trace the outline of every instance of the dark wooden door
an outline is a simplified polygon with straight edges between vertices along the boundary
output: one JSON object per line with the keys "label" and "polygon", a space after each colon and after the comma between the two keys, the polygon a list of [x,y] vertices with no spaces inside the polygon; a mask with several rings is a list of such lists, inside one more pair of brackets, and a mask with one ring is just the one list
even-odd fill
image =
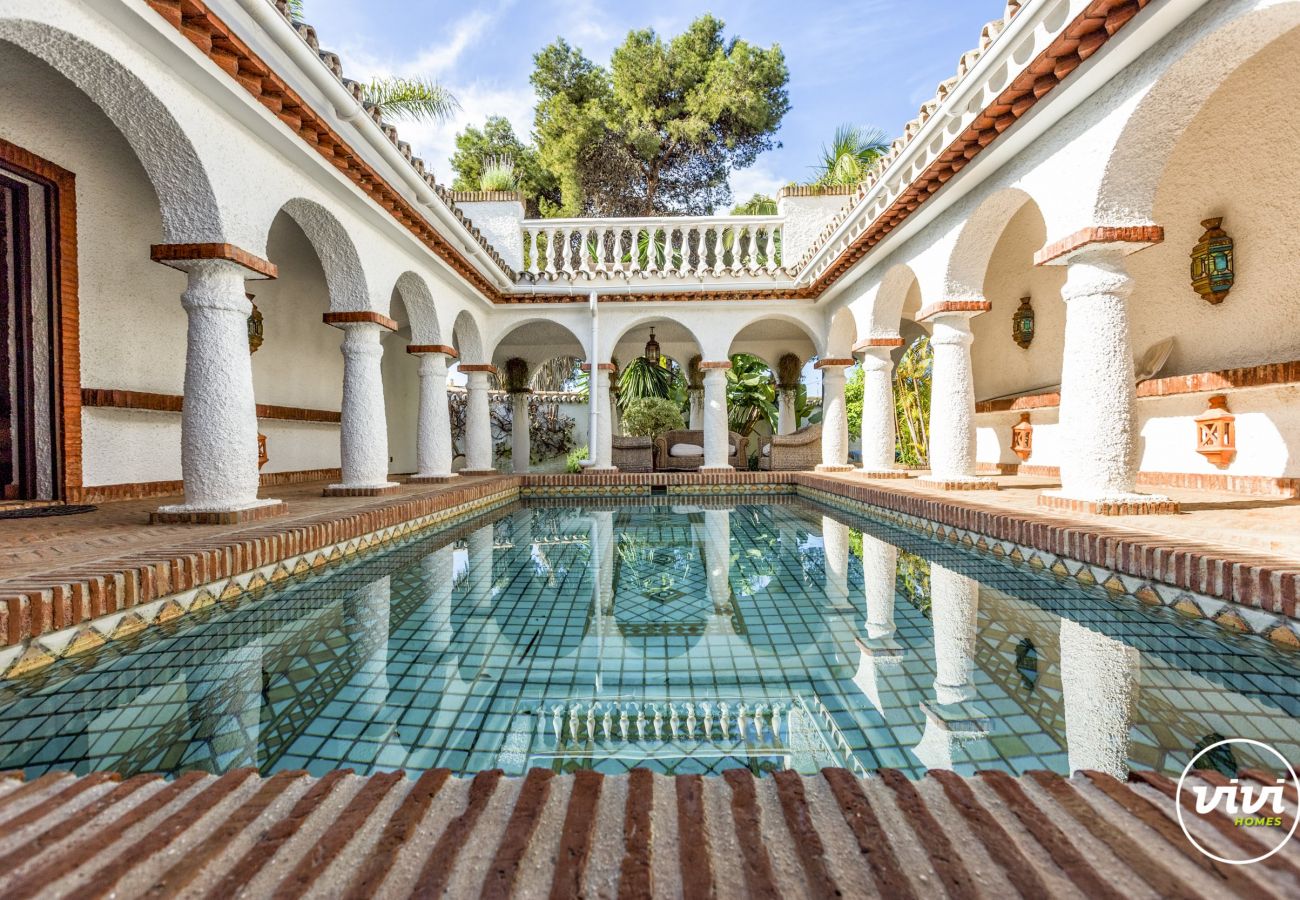
{"label": "dark wooden door", "polygon": [[5,499],[26,499],[37,496],[34,423],[32,320],[30,288],[30,242],[27,185],[0,175],[0,288],[3,314],[0,318],[0,489]]}

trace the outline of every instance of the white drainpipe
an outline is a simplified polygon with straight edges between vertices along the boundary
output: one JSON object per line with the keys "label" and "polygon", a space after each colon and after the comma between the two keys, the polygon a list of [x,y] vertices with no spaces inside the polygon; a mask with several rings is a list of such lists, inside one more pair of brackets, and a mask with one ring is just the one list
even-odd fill
{"label": "white drainpipe", "polygon": [[588,468],[595,464],[594,450],[596,441],[599,436],[599,402],[598,392],[599,326],[597,292],[593,290],[589,296],[589,307],[591,314],[591,329],[590,350],[588,362],[589,406],[588,456],[578,462],[581,468]]}

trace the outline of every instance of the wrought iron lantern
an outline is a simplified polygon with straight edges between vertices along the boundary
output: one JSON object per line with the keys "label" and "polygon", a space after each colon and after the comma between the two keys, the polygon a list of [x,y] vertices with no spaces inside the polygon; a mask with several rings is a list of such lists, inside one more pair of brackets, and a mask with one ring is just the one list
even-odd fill
{"label": "wrought iron lantern", "polygon": [[[250,355],[258,350],[264,341],[264,329],[263,316],[256,304],[252,302],[252,310],[247,322],[248,340]],[[251,303],[254,299],[254,295],[248,294],[246,295]]]}
{"label": "wrought iron lantern", "polygon": [[1235,457],[1237,451],[1235,443],[1235,416],[1228,410],[1226,395],[1218,394],[1210,397],[1207,410],[1195,419],[1197,430],[1197,451],[1218,468],[1226,468]]}
{"label": "wrought iron lantern", "polygon": [[258,468],[261,469],[269,460],[269,456],[267,446],[267,436],[259,432],[257,436],[258,454]]}
{"label": "wrought iron lantern", "polygon": [[644,353],[644,359],[658,366],[661,355],[660,345],[655,338],[653,326],[650,331],[650,337],[645,346]]}
{"label": "wrought iron lantern", "polygon": [[1011,449],[1023,463],[1032,455],[1033,427],[1030,421],[1030,414],[1022,412],[1020,416],[1020,420],[1012,429],[1012,438]]}
{"label": "wrought iron lantern", "polygon": [[1226,297],[1234,281],[1233,240],[1221,229],[1222,217],[1203,220],[1201,224],[1206,230],[1193,249],[1191,255],[1191,281],[1193,289],[1211,304],[1221,303]]}
{"label": "wrought iron lantern", "polygon": [[1023,297],[1019,306],[1013,315],[1012,325],[1013,329],[1012,333],[1013,339],[1022,349],[1027,349],[1034,338],[1035,330],[1035,314],[1030,297]]}

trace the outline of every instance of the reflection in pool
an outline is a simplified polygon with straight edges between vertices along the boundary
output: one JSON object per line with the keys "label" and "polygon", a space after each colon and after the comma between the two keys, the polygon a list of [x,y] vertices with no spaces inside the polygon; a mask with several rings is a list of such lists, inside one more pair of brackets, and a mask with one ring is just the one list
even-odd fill
{"label": "reflection in pool", "polygon": [[[527,502],[290,584],[257,601],[218,606],[0,687],[0,769],[154,771],[306,768],[502,770],[515,774],[533,766],[615,772],[640,765],[671,772],[847,766],[859,772],[890,765],[918,774],[929,768],[1032,770],[1151,768],[1177,774],[1196,750],[1227,736],[1263,739],[1291,758],[1300,757],[1298,659],[1259,640],[1091,590],[883,524],[787,498],[750,502],[681,498],[669,503],[559,505]],[[1219,756],[1216,767],[1265,762]]]}

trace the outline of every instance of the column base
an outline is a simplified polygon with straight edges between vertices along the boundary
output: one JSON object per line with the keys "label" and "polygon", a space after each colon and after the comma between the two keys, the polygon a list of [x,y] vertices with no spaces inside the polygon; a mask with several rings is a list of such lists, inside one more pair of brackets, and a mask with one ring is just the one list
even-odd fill
{"label": "column base", "polygon": [[876,660],[898,663],[907,655],[906,649],[895,640],[892,635],[873,638],[869,637],[864,639],[855,635],[855,642],[860,652]]}
{"label": "column base", "polygon": [[969,478],[956,477],[952,478],[937,478],[928,475],[917,478],[918,482],[928,487],[946,491],[985,490],[996,490],[1000,488],[997,482],[991,479],[975,477]]}
{"label": "column base", "polygon": [[286,512],[287,508],[285,502],[275,499],[257,500],[252,504],[232,509],[216,509],[193,507],[183,504],[163,506],[149,515],[149,524],[174,524],[219,525],[240,524],[278,516]]}
{"label": "column base", "polygon": [[386,482],[381,484],[361,485],[337,484],[328,486],[323,492],[323,496],[330,497],[366,497],[390,495],[398,492],[402,488],[400,484],[393,482]]}
{"label": "column base", "polygon": [[470,477],[479,476],[497,475],[504,474],[494,468],[489,469],[463,469],[457,474]]}
{"label": "column base", "polygon": [[1038,495],[1038,506],[1066,512],[1106,516],[1179,514],[1180,509],[1178,502],[1162,495],[1124,493],[1094,498],[1071,498],[1058,491],[1044,491]]}
{"label": "column base", "polygon": [[435,484],[446,483],[451,481],[458,477],[456,473],[450,473],[441,475],[414,475],[407,478],[407,484]]}
{"label": "column base", "polygon": [[871,470],[864,469],[857,470],[857,474],[864,479],[904,479],[910,477],[909,471],[901,469],[893,469]]}
{"label": "column base", "polygon": [[730,473],[736,471],[734,466],[728,465],[723,465],[721,466],[701,466],[697,471],[702,474],[717,474]]}
{"label": "column base", "polygon": [[847,464],[840,465],[836,464],[819,464],[814,467],[814,471],[820,473],[847,473],[855,471],[855,467]]}

